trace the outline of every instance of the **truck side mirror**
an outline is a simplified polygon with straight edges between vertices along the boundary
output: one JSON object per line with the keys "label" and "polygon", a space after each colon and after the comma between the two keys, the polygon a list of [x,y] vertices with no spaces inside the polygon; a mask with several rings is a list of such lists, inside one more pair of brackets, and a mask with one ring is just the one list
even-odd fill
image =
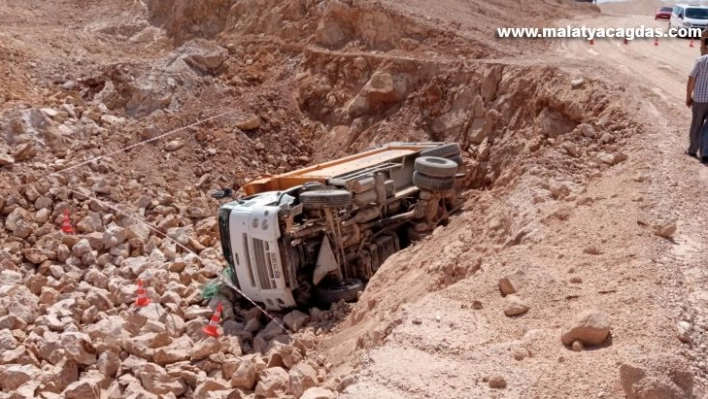
{"label": "truck side mirror", "polygon": [[223,188],[225,189],[216,190],[211,193],[212,198],[219,199],[227,198],[227,197],[231,198],[233,197],[232,193],[232,189],[228,188]]}

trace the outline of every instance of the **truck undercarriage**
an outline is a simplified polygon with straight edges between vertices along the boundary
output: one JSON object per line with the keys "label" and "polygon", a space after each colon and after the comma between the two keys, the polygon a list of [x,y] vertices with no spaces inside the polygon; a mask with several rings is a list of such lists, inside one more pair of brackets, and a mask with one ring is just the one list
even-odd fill
{"label": "truck undercarriage", "polygon": [[364,153],[281,176],[261,179],[252,183],[253,195],[222,205],[219,212],[220,229],[224,256],[234,272],[234,283],[253,300],[264,303],[267,309],[276,310],[306,305],[314,301],[323,304],[355,300],[367,281],[373,276],[386,259],[446,221],[459,204],[456,180],[460,176],[461,162],[459,146],[454,143],[392,143]]}

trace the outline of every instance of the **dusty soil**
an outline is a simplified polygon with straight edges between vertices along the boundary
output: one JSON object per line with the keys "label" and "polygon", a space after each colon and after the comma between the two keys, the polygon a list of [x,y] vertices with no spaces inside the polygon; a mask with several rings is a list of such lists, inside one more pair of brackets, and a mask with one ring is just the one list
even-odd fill
{"label": "dusty soil", "polygon": [[[347,388],[344,397],[500,397],[511,398],[624,397],[629,394],[620,381],[619,366],[643,357],[667,358],[678,356],[696,380],[692,397],[706,397],[705,328],[694,328],[689,345],[679,339],[680,322],[706,327],[706,299],[703,242],[697,203],[687,198],[700,195],[705,168],[685,154],[690,113],[683,103],[686,76],[699,52],[685,40],[661,40],[658,47],[650,40],[635,40],[627,46],[620,40],[597,40],[593,47],[583,40],[560,41],[544,56],[515,59],[513,63],[545,62],[573,76],[605,82],[624,91],[615,100],[632,120],[641,121],[641,128],[615,148],[627,154],[627,160],[601,173],[578,173],[570,169],[553,176],[525,174],[514,184],[473,194],[465,213],[427,242],[395,257],[378,273],[338,335],[329,341],[332,359],[345,359],[350,350],[359,357],[352,363],[341,362],[345,374],[353,364],[357,382]],[[560,343],[561,332],[573,315],[589,308],[607,312],[612,324],[612,342],[599,349],[576,353]],[[506,303],[497,286],[499,279],[522,271],[524,283],[518,293],[530,308],[522,317],[510,318],[503,315]],[[664,26],[650,17],[605,16],[586,20],[575,18],[567,22],[602,27]],[[664,220],[675,220],[679,228],[670,239],[657,236],[651,226]],[[606,6],[613,13],[642,11],[651,16],[655,7],[640,4]],[[488,380],[500,376],[507,382],[505,390],[491,388]],[[514,243],[484,247],[499,233]],[[558,160],[557,146],[536,159]],[[558,198],[558,185],[566,180],[571,188]],[[665,391],[656,397],[678,397]],[[574,166],[588,162],[579,158]]]}
{"label": "dusty soil", "polygon": [[[558,398],[706,398],[708,306],[701,204],[708,169],[684,155],[690,112],[683,103],[685,77],[699,51],[684,40],[638,40],[554,41],[494,39],[495,27],[582,24],[590,26],[663,26],[651,17],[657,3],[638,2],[597,6],[567,1],[371,1],[249,0],[157,1],[7,1],[0,4],[0,193],[0,293],[0,385],[3,397],[127,397]],[[205,340],[201,330],[215,306],[199,294],[223,267],[214,215],[218,206],[208,191],[226,186],[236,189],[260,173],[279,173],[393,140],[443,140],[461,143],[467,172],[464,210],[429,238],[396,254],[383,265],[357,303],[324,311],[271,315],[297,332],[287,335],[276,322],[223,291],[220,296],[235,304],[224,312],[221,340]],[[154,306],[141,312],[133,307],[138,278],[146,281]],[[59,233],[63,210],[69,209],[77,235]],[[583,332],[571,331],[586,310],[592,313]],[[509,277],[516,293],[501,293],[499,280]],[[389,84],[374,91],[373,76]]]}

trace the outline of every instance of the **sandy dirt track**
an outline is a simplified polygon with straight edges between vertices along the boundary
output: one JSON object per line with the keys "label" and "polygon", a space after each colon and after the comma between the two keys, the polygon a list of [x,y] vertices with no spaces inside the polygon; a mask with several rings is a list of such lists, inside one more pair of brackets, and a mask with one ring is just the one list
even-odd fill
{"label": "sandy dirt track", "polygon": [[[553,53],[554,57],[569,59],[592,65],[597,65],[598,69],[629,79],[638,83],[641,82],[659,95],[668,98],[682,100],[685,96],[685,87],[686,79],[699,53],[699,43],[695,40],[692,48],[690,39],[674,38],[659,38],[657,47],[653,38],[637,38],[625,44],[622,38],[597,38],[592,45],[586,40],[559,40]],[[653,17],[643,16],[622,17],[604,16],[583,22],[583,26],[601,28],[637,28],[642,27],[667,29],[667,24],[662,21],[655,21]],[[579,21],[568,21],[576,25],[580,25]]]}

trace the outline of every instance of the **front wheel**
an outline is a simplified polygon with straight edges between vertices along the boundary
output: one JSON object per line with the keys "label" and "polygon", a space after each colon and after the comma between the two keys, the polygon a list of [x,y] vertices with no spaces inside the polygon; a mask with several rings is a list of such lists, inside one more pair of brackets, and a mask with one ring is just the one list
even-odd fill
{"label": "front wheel", "polygon": [[315,295],[316,299],[326,304],[332,304],[337,303],[340,301],[351,302],[357,300],[358,294],[359,291],[363,291],[364,287],[362,280],[352,278],[348,278],[338,285],[332,285],[315,288]]}
{"label": "front wheel", "polygon": [[317,190],[303,192],[299,197],[302,204],[305,209],[337,209],[350,207],[352,203],[352,195],[350,192],[343,190],[325,190],[315,189]]}

